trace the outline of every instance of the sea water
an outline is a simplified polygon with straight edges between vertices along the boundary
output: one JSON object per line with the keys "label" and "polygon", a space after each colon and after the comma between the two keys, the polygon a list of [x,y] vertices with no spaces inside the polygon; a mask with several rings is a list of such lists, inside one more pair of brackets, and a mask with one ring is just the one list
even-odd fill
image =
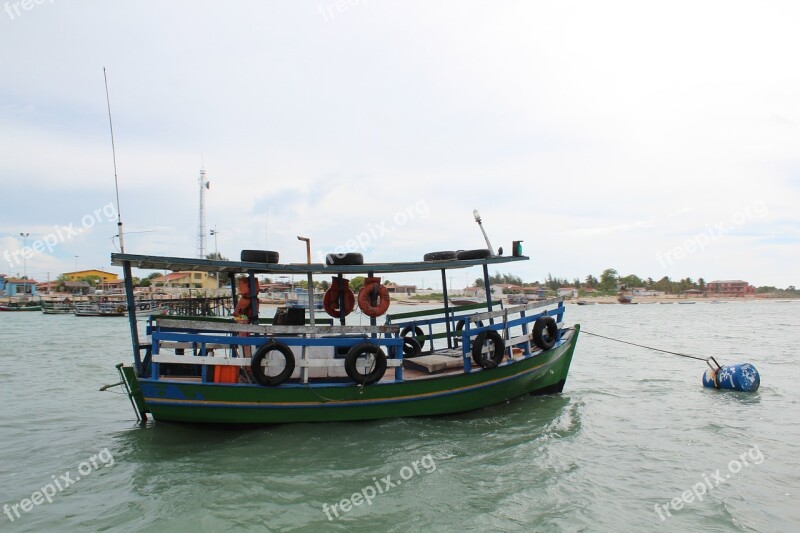
{"label": "sea water", "polygon": [[131,406],[119,387],[100,393],[99,387],[119,381],[113,365],[132,359],[126,318],[82,318],[34,313],[5,313],[0,316],[0,498],[2,531],[525,531],[797,531],[800,526],[800,417],[798,399],[800,303],[756,302],[709,305],[567,305],[566,322],[580,322],[586,331],[682,353],[716,357],[720,363],[751,362],[761,373],[761,389],[752,394],[704,389],[701,384],[705,363],[581,335],[563,394],[525,398],[458,416],[228,429],[153,422],[137,425]]}

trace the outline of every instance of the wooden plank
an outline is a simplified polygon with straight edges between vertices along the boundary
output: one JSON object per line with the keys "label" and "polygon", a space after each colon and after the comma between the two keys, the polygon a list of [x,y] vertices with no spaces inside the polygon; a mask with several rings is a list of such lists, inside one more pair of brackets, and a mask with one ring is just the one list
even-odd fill
{"label": "wooden plank", "polygon": [[[188,364],[218,366],[232,366],[249,367],[251,364],[251,358],[247,357],[239,357],[235,358],[221,357],[184,356],[169,354],[159,354],[152,357],[153,363],[180,364]],[[314,368],[321,368],[326,367],[331,368],[344,367],[345,359],[323,358],[325,359],[296,359],[295,364],[296,369],[305,367]],[[391,368],[401,366],[403,361],[399,359],[387,359],[387,367]]]}
{"label": "wooden plank", "polygon": [[531,338],[527,335],[522,335],[524,336],[513,337],[505,341],[506,346],[515,346],[519,344],[527,343],[530,339]]}
{"label": "wooden plank", "polygon": [[403,364],[404,368],[419,370],[431,374],[459,368],[463,368],[463,359],[460,357],[452,357],[434,354],[432,355],[422,356],[411,359],[404,359]]}
{"label": "wooden plank", "polygon": [[209,331],[216,331],[236,333],[256,333],[266,335],[278,335],[287,334],[291,335],[302,334],[331,335],[354,334],[360,335],[379,334],[392,334],[400,332],[400,327],[388,325],[374,326],[283,326],[240,324],[233,322],[222,323],[186,320],[176,321],[169,318],[159,318],[155,325],[166,328],[174,328]]}
{"label": "wooden plank", "polygon": [[[412,318],[425,316],[442,315],[444,314],[444,307],[440,308],[419,311],[400,313],[388,315],[388,318],[393,322],[398,319]],[[450,307],[451,314],[472,310],[486,308],[486,303],[476,303],[467,305]]]}
{"label": "wooden plank", "polygon": [[563,298],[559,297],[532,303],[508,308],[496,311],[474,314],[469,317],[471,322],[473,323],[480,320],[486,320],[491,318],[495,318],[520,312],[549,306],[557,304],[563,301]]}
{"label": "wooden plank", "polygon": [[181,364],[198,364],[220,366],[250,366],[251,362],[251,358],[236,357],[238,358],[223,357],[179,355],[169,354],[160,354],[151,356],[154,363]]}
{"label": "wooden plank", "polygon": [[186,270],[231,273],[247,273],[252,271],[257,273],[318,274],[328,275],[335,274],[372,274],[458,269],[481,265],[498,264],[529,260],[528,256],[497,256],[474,260],[425,261],[380,263],[357,265],[328,265],[317,263],[272,264],[251,262],[182,258],[115,253],[111,254],[111,265],[122,266],[126,261],[141,269],[182,271]]}
{"label": "wooden plank", "polygon": [[[214,323],[233,323],[232,318],[228,317],[195,316],[169,315],[166,319],[180,321],[190,321]],[[317,325],[333,325],[333,319],[329,318],[321,318],[317,317],[315,321]],[[273,325],[273,318],[259,318],[258,323],[260,325]],[[310,325],[310,318],[306,318],[305,321],[306,325]],[[156,322],[158,317],[154,317]]]}
{"label": "wooden plank", "polygon": [[[160,349],[191,349],[195,348],[200,349],[200,343],[182,342],[162,341],[158,344]],[[206,349],[230,349],[232,345],[213,343],[205,343]]]}

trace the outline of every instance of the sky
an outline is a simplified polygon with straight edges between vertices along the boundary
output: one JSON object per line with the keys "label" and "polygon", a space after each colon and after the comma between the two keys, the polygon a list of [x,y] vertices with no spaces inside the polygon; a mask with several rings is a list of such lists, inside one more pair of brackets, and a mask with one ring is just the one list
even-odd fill
{"label": "sky", "polygon": [[[279,250],[282,262],[305,262],[305,247],[296,236],[310,237],[315,261],[336,248],[362,252],[367,262],[420,260],[425,252],[486,247],[471,211],[479,209],[492,246],[510,253],[512,240],[520,240],[531,261],[500,266],[496,271],[541,281],[548,275],[581,279],[609,268],[647,278],[744,279],[755,285],[800,285],[800,69],[800,4],[792,1],[609,2],[340,0],[265,2],[68,2],[57,0],[10,1],[0,5],[0,196],[0,273],[46,279],[68,270],[97,268],[119,272],[109,261],[118,246],[113,163],[103,73],[107,69],[126,253],[190,257],[197,255],[199,169],[207,172],[206,225],[218,233],[207,237],[206,249],[236,260],[242,248]],[[397,281],[438,288],[437,275],[431,273],[392,277]],[[452,285],[471,285],[480,270],[453,271]]]}

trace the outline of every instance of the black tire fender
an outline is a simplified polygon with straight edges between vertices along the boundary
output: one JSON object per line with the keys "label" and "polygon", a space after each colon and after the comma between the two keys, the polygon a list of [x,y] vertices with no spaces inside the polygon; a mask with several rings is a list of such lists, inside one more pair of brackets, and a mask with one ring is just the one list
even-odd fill
{"label": "black tire fender", "polygon": [[537,318],[534,324],[531,336],[533,343],[542,350],[550,350],[555,344],[558,330],[556,321],[551,316]]}
{"label": "black tire fender", "polygon": [[330,266],[333,265],[363,265],[364,261],[362,253],[345,253],[341,254],[337,253],[331,253],[326,255],[326,264]]}
{"label": "black tire fender", "polygon": [[[421,328],[417,326],[413,326],[414,338],[420,337],[424,336],[424,332]],[[412,325],[407,325],[401,330],[400,335],[402,337],[406,337],[412,330]]]}
{"label": "black tire fender", "polygon": [[434,252],[426,253],[423,258],[424,261],[438,261],[455,260],[457,257],[457,251],[438,251]]}
{"label": "black tire fender", "polygon": [[252,262],[272,264],[277,264],[279,261],[279,254],[277,251],[263,250],[242,250],[240,256],[242,262]]}
{"label": "black tire fender", "polygon": [[[387,368],[387,359],[385,354],[379,346],[368,342],[353,345],[345,356],[345,369],[347,374],[353,381],[362,385],[368,385],[379,381],[383,376]],[[366,374],[361,374],[358,369],[357,364],[359,357],[365,354],[372,354],[375,360],[375,364],[371,371]]]}
{"label": "black tire fender", "polygon": [[464,250],[457,252],[457,260],[474,260],[487,258],[491,256],[490,250],[486,249],[476,249],[472,250]]}
{"label": "black tire fender", "polygon": [[[463,331],[465,325],[465,321],[462,319],[457,322],[455,330],[456,335],[454,338],[454,347],[458,347],[460,340],[461,336],[461,332]],[[483,327],[482,321],[478,321],[473,324],[473,327]]]}
{"label": "black tire fender", "polygon": [[[501,362],[505,355],[505,344],[501,335],[496,330],[486,330],[477,335],[472,344],[472,357],[475,364],[485,369],[496,368]],[[494,344],[494,352],[488,359],[483,352],[484,343],[488,340]]]}
{"label": "black tire fender", "polygon": [[404,358],[412,358],[421,355],[422,347],[420,343],[415,338],[411,337],[403,337],[403,348]]}
{"label": "black tire fender", "polygon": [[[288,379],[294,371],[295,367],[295,360],[294,355],[290,347],[282,343],[274,341],[270,341],[260,346],[251,361],[251,369],[256,380],[263,386],[275,386],[279,385]],[[262,364],[265,357],[273,350],[280,352],[286,360],[286,364],[283,370],[277,376],[268,376]]]}

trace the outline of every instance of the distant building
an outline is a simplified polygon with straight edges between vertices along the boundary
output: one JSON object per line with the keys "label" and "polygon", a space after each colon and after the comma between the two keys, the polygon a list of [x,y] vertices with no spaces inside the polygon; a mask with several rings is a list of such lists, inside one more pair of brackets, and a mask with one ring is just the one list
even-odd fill
{"label": "distant building", "polygon": [[37,282],[31,279],[9,278],[4,278],[4,284],[3,288],[5,296],[34,296],[38,294],[36,286],[37,286]]}
{"label": "distant building", "polygon": [[84,281],[68,281],[63,283],[63,292],[65,292],[74,295],[87,295],[91,292],[92,288],[88,282]]}
{"label": "distant building", "polygon": [[63,273],[63,279],[70,281],[78,281],[83,278],[90,277],[97,278],[104,282],[109,281],[118,280],[118,275],[116,274],[94,269],[89,270],[85,270]]}
{"label": "distant building", "polygon": [[405,295],[414,294],[417,292],[417,287],[414,285],[399,285],[392,283],[385,285],[387,291],[391,294],[407,294]]}
{"label": "distant building", "polygon": [[645,297],[656,297],[665,295],[663,291],[658,291],[647,289],[643,287],[633,288],[630,293],[634,296]]}
{"label": "distant building", "polygon": [[47,294],[57,292],[60,282],[56,281],[49,281],[47,282],[43,282],[37,283],[36,287],[39,294]]}
{"label": "distant building", "polygon": [[571,298],[576,297],[578,293],[578,289],[571,287],[560,287],[556,290],[559,297]]}
{"label": "distant building", "polygon": [[706,283],[706,291],[709,296],[732,297],[741,297],[750,296],[755,294],[755,287],[751,286],[748,282],[741,280],[719,280]]}
{"label": "distant building", "polygon": [[536,287],[525,287],[523,291],[526,296],[532,296],[538,299],[544,299],[546,296],[546,289],[541,286]]}
{"label": "distant building", "polygon": [[203,289],[212,290],[218,288],[218,281],[205,272],[184,271],[186,272],[176,272],[150,279],[152,286],[168,288]]}

